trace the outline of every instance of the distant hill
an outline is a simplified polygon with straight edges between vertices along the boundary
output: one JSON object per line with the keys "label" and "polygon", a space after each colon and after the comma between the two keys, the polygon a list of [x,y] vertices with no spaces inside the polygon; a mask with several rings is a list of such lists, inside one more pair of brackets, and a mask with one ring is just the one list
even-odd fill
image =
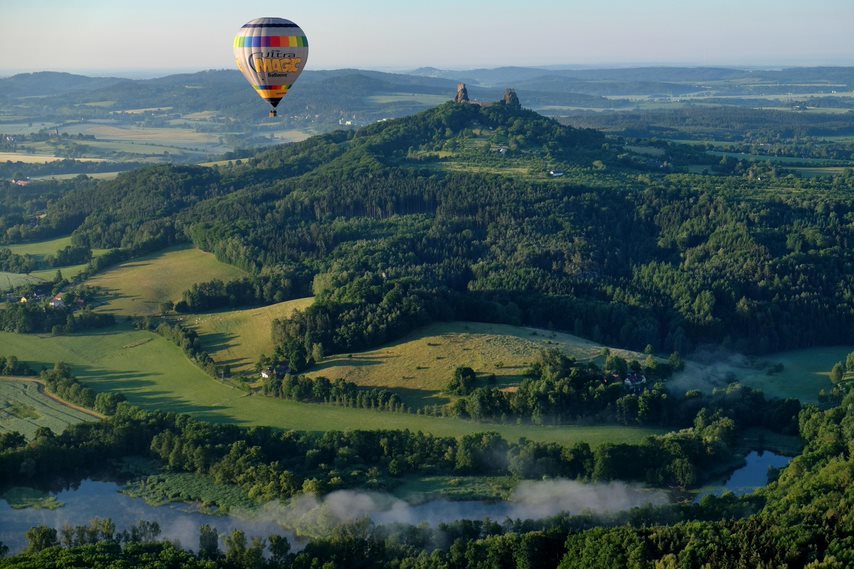
{"label": "distant hill", "polygon": [[45,71],[32,73],[20,74],[5,78],[0,78],[0,100],[31,96],[60,95],[70,92],[93,91],[107,88],[120,83],[131,82],[131,80],[112,77],[89,77],[67,73]]}
{"label": "distant hill", "polygon": [[[385,343],[431,321],[451,319],[509,323],[560,329],[610,345],[685,353],[707,341],[754,353],[854,340],[854,308],[846,291],[852,289],[851,227],[827,219],[844,219],[854,207],[854,197],[841,181],[830,191],[831,180],[809,182],[818,190],[806,192],[760,166],[743,164],[712,177],[687,170],[670,175],[668,162],[710,158],[661,141],[642,148],[594,131],[563,126],[509,99],[484,105],[446,103],[415,115],[315,137],[255,153],[221,168],[161,166],[137,170],[104,183],[76,180],[47,205],[40,227],[74,228],[73,241],[84,246],[149,251],[187,240],[251,274],[241,296],[282,300],[314,291],[317,302],[274,332],[281,358],[304,363],[304,351],[319,343],[325,353],[348,353]],[[193,304],[205,310],[235,302],[236,294],[205,292],[204,286],[194,297]],[[346,74],[307,83],[307,88],[329,81],[353,82],[364,89],[385,89],[381,78]],[[6,231],[40,231],[27,226]]]}

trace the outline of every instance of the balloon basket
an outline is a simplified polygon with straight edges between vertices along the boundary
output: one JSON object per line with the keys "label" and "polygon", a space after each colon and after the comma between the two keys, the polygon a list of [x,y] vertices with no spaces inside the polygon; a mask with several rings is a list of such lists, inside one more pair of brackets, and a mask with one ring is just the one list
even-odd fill
{"label": "balloon basket", "polygon": [[270,118],[274,118],[277,117],[277,111],[275,110],[270,110],[268,115]]}

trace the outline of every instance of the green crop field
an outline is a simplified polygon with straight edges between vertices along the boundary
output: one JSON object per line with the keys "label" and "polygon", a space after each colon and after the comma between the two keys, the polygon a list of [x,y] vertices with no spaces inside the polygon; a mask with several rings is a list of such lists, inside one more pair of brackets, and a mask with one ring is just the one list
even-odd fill
{"label": "green crop field", "polygon": [[[429,325],[399,341],[371,351],[333,356],[327,358],[310,372],[310,376],[323,376],[333,379],[341,378],[366,386],[396,388],[409,404],[438,403],[429,399],[445,388],[457,366],[467,366],[482,374],[495,374],[499,384],[512,385],[520,380],[541,349],[556,348],[583,361],[596,361],[603,364],[602,353],[604,346],[569,334],[534,328],[471,322],[449,322]],[[630,359],[644,359],[646,355],[612,348],[612,352]]]}
{"label": "green crop field", "polygon": [[209,421],[315,431],[361,429],[409,429],[450,436],[494,430],[510,440],[525,437],[533,440],[569,443],[583,440],[594,446],[606,442],[636,442],[661,431],[647,428],[612,426],[554,426],[508,425],[469,422],[458,419],[381,412],[317,404],[305,404],[252,395],[211,378],[190,362],[177,346],[151,332],[133,330],[119,326],[110,329],[68,336],[43,336],[0,333],[0,343],[5,354],[13,354],[37,368],[60,360],[69,363],[81,381],[97,390],[114,390],[123,392],[131,402],[144,408],[187,413]]}
{"label": "green crop field", "polygon": [[85,284],[102,288],[105,292],[105,304],[98,308],[102,311],[108,311],[118,315],[149,315],[159,313],[161,302],[180,300],[181,293],[195,283],[217,279],[227,281],[247,275],[242,270],[218,261],[213,254],[189,247],[179,247],[165,250],[149,256],[129,261],[87,280]]}
{"label": "green crop field", "polygon": [[287,318],[296,310],[303,310],[311,304],[314,298],[305,298],[280,303],[269,306],[251,309],[220,312],[188,316],[185,322],[194,328],[200,335],[203,347],[219,365],[229,365],[236,374],[252,371],[261,354],[270,355],[273,351],[271,328],[273,319]]}
{"label": "green crop field", "polygon": [[93,417],[75,409],[63,405],[39,392],[37,383],[25,381],[0,380],[0,432],[17,431],[31,439],[38,427],[48,427],[56,433],[62,432],[67,426],[85,421],[93,421]]}

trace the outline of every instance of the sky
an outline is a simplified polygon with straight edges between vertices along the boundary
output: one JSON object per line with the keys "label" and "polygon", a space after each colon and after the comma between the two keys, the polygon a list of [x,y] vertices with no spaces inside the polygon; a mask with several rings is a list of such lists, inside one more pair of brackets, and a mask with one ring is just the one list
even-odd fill
{"label": "sky", "polygon": [[449,70],[482,67],[564,65],[568,66],[709,65],[773,67],[811,65],[854,65],[854,0],[419,0],[307,0],[287,2],[237,0],[0,0],[0,74],[48,70],[131,76],[164,71],[192,71],[233,67],[232,38],[243,23],[257,17],[276,16],[296,21],[308,35],[310,50],[307,69],[363,68],[407,71],[425,65]]}

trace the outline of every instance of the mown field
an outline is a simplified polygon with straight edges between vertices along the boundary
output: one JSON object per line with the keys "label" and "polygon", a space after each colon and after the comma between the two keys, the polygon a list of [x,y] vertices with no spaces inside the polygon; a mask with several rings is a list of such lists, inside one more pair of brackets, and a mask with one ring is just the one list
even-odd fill
{"label": "mown field", "polygon": [[262,354],[271,355],[274,349],[271,332],[272,321],[276,319],[287,318],[296,310],[303,310],[311,304],[313,298],[304,298],[253,309],[227,311],[187,316],[184,321],[199,333],[203,347],[219,365],[230,365],[233,373],[247,373],[253,370],[256,363]]}
{"label": "mown field", "polygon": [[206,420],[244,425],[266,425],[280,428],[316,431],[359,429],[410,429],[449,436],[493,430],[512,440],[524,437],[535,440],[569,443],[584,440],[594,446],[608,441],[619,442],[639,441],[659,431],[655,429],[613,426],[544,426],[483,424],[454,419],[380,412],[318,404],[306,404],[255,396],[211,378],[189,361],[178,347],[153,333],[118,326],[96,332],[57,337],[0,333],[0,343],[5,354],[13,354],[37,368],[60,360],[69,363],[80,380],[97,390],[117,390],[123,392],[131,402],[144,408],[191,414]]}
{"label": "mown field", "polygon": [[[434,399],[438,391],[444,390],[456,367],[466,365],[482,375],[495,374],[498,385],[512,385],[519,382],[542,349],[557,348],[581,361],[594,361],[600,364],[604,363],[603,350],[605,346],[573,335],[541,329],[506,325],[471,322],[448,322],[429,325],[401,340],[374,350],[351,354],[330,356],[308,373],[312,376],[324,376],[331,379],[343,378],[364,386],[395,388],[410,405],[441,402]],[[630,359],[644,359],[646,355],[612,348],[611,352]]]}
{"label": "mown field", "polygon": [[88,279],[84,284],[102,288],[105,293],[102,304],[98,310],[119,315],[150,315],[159,313],[162,302],[180,300],[181,293],[196,283],[214,279],[231,280],[245,276],[245,271],[218,261],[214,255],[191,247],[182,246],[165,250],[152,255],[124,263]]}
{"label": "mown field", "polygon": [[38,386],[35,382],[5,380],[0,378],[0,432],[18,431],[31,439],[39,427],[48,427],[56,433],[62,432],[67,426],[85,421],[93,421],[93,417],[81,411],[67,407],[39,392]]}

